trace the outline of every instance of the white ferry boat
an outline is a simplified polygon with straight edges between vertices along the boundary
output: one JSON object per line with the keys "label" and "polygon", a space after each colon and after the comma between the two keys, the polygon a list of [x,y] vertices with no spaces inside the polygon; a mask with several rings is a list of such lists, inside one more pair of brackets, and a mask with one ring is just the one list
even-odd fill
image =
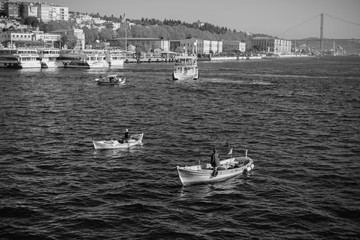
{"label": "white ferry boat", "polygon": [[111,68],[122,67],[124,65],[125,59],[125,54],[120,50],[109,50],[106,54],[106,59],[108,63]]}
{"label": "white ferry boat", "polygon": [[60,49],[53,48],[49,48],[49,49],[38,49],[40,57],[41,65],[42,68],[55,68],[60,66],[61,64],[61,62],[57,61],[57,60],[60,55]]}
{"label": "white ferry boat", "polygon": [[106,56],[104,52],[100,50],[87,49],[80,52],[82,53],[78,55],[79,59],[71,60],[72,61],[65,63],[64,61],[64,67],[67,68],[84,68],[88,69],[97,68],[108,68],[109,64],[106,60]]}
{"label": "white ferry boat", "polygon": [[197,62],[197,57],[193,55],[189,55],[191,56],[176,56],[175,59],[175,64],[174,71],[172,75],[173,80],[196,80],[199,78]]}
{"label": "white ferry boat", "polygon": [[60,50],[59,56],[57,59],[57,66],[61,68],[65,67],[67,65],[72,61],[76,60],[80,60],[82,58],[82,54],[81,54],[80,50],[65,49],[61,49],[63,50]]}
{"label": "white ferry boat", "polygon": [[36,49],[26,48],[2,48],[4,49],[0,49],[0,68],[14,68],[18,69],[27,68],[41,68],[41,64],[40,62],[39,55]]}

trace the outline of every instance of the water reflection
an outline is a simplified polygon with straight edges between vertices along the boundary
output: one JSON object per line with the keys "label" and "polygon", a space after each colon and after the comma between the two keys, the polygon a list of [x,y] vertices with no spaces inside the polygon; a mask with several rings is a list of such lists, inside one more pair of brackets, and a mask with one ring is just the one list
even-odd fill
{"label": "water reflection", "polygon": [[99,150],[99,149],[93,151],[93,155],[100,156],[110,157],[115,158],[124,157],[130,155],[134,155],[138,153],[141,153],[143,149],[143,145],[139,145],[131,148],[119,149],[103,149]]}

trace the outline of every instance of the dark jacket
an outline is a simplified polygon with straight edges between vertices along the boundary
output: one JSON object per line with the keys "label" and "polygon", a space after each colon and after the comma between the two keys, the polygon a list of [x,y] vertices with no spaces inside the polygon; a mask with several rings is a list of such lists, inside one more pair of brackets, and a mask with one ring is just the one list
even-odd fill
{"label": "dark jacket", "polygon": [[215,152],[211,155],[211,159],[210,163],[212,166],[213,167],[219,167],[220,165],[219,154],[216,152]]}

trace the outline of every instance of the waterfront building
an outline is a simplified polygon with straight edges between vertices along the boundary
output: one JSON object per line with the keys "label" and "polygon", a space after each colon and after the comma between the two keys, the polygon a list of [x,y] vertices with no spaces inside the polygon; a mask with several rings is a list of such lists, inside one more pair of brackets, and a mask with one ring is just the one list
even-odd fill
{"label": "waterfront building", "polygon": [[245,52],[246,50],[246,44],[245,42],[237,41],[228,40],[224,40],[223,43],[223,51],[236,51]]}
{"label": "waterfront building", "polygon": [[265,37],[256,37],[251,40],[252,47],[256,48],[261,51],[265,51],[270,53],[279,54],[287,54],[291,53],[291,41],[282,39]]}
{"label": "waterfront building", "polygon": [[170,51],[170,41],[168,40],[163,40],[163,38],[160,42],[160,49],[164,51]]}
{"label": "waterfront building", "polygon": [[215,53],[213,54],[222,52],[223,48],[223,44],[222,41],[216,41],[206,40],[194,38],[189,38],[191,39],[175,40],[170,41],[170,50],[173,51],[179,51],[181,48],[181,51],[185,51],[189,53],[204,54]]}

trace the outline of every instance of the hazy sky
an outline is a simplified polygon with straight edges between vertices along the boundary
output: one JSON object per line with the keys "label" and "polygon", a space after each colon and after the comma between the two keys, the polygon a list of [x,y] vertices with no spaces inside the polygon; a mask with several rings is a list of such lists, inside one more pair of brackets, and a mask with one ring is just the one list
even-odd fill
{"label": "hazy sky", "polygon": [[324,37],[329,38],[360,38],[360,0],[179,0],[128,0],[124,1],[120,0],[41,0],[47,2],[69,7],[69,11],[77,11],[85,13],[98,13],[109,16],[113,15],[117,17],[125,13],[126,17],[131,19],[152,18],[161,20],[168,19],[180,20],[190,23],[197,21],[207,22],[222,27],[226,27],[240,31],[256,33],[263,33],[285,38],[295,38],[316,37],[320,37],[320,14],[324,12]]}

